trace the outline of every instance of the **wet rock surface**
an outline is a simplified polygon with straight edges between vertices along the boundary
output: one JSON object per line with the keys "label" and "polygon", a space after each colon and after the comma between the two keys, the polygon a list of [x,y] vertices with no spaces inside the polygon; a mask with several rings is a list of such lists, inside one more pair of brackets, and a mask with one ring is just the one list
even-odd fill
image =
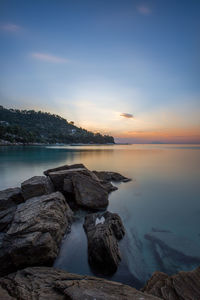
{"label": "wet rock surface", "polygon": [[26,266],[39,265],[51,265],[58,254],[60,243],[64,234],[71,222],[72,212],[65,200],[64,196],[59,192],[45,195],[28,199],[25,203],[18,205],[14,213],[9,229],[1,236],[0,249],[0,275],[8,274],[12,271]]}
{"label": "wet rock surface", "polygon": [[155,272],[142,290],[147,293],[157,296],[165,300],[196,300],[200,299],[200,266],[198,268],[192,271],[184,272],[180,272],[172,276],[168,276],[167,274],[160,272]]}
{"label": "wet rock surface", "polygon": [[27,268],[6,276],[0,279],[0,299],[7,300],[48,300],[63,300],[67,299],[72,300],[126,300],[159,300],[160,298],[144,293],[126,285],[94,277],[77,275],[52,268],[44,267],[34,267],[32,268]]}
{"label": "wet rock surface", "polygon": [[98,272],[105,274],[111,274],[115,272],[121,259],[120,253],[117,240],[121,240],[125,233],[125,230],[120,217],[116,214],[106,212],[103,214],[96,213],[94,214],[89,214],[85,217],[84,228],[86,232],[88,241],[88,259],[91,266],[93,268]]}
{"label": "wet rock surface", "polygon": [[35,176],[31,178],[23,182],[22,181],[21,187],[23,196],[25,200],[26,200],[33,197],[40,196],[45,194],[49,194],[54,192],[55,191],[52,183],[48,177],[44,176]]}

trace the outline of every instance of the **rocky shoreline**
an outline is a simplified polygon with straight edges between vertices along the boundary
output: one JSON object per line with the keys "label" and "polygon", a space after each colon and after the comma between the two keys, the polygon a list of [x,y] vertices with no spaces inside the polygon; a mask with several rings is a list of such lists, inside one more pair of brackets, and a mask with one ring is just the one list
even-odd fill
{"label": "rocky shoreline", "polygon": [[[117,270],[121,257],[117,242],[123,238],[125,231],[121,218],[116,214],[106,211],[109,202],[108,197],[109,193],[117,189],[111,182],[126,182],[131,180],[116,172],[96,171],[91,171],[82,164],[67,165],[45,171],[43,176],[35,176],[23,182],[20,188],[11,188],[0,192],[0,299],[16,299],[20,300],[31,299],[131,299],[150,300],[156,299],[177,300],[200,300],[200,267],[191,272],[181,272],[176,275],[170,276],[160,272],[154,273],[141,292],[131,287],[118,283],[94,277],[78,275],[55,269],[52,266],[59,252],[62,239],[64,235],[70,232],[70,227],[73,221],[74,210],[81,209],[88,211],[83,225],[87,236],[88,244],[88,260],[92,269],[97,270],[101,274],[113,274]],[[159,233],[154,233],[145,237],[154,241]],[[169,238],[174,238],[169,233]],[[161,240],[161,232],[159,237]]]}

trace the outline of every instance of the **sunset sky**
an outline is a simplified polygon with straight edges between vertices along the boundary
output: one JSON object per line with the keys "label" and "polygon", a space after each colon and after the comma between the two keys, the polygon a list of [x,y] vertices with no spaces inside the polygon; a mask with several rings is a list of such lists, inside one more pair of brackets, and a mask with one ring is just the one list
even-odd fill
{"label": "sunset sky", "polygon": [[73,120],[76,125],[92,130],[113,135],[118,142],[148,143],[157,142],[180,143],[200,143],[200,0],[57,0],[0,0],[0,104],[8,108],[31,109],[47,111],[61,115],[69,121]]}

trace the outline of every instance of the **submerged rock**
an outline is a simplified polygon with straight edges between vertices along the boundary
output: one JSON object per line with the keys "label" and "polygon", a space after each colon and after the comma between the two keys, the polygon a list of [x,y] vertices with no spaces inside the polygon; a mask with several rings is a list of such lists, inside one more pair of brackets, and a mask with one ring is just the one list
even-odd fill
{"label": "submerged rock", "polygon": [[45,194],[49,194],[54,192],[54,188],[52,183],[48,177],[44,176],[35,176],[31,178],[23,182],[22,181],[21,187],[23,196],[25,200],[26,200],[33,197],[40,196]]}
{"label": "submerged rock", "polygon": [[57,256],[62,238],[67,228],[70,224],[72,215],[72,211],[67,204],[64,197],[59,191],[48,195],[45,195],[28,199],[25,203],[18,205],[13,217],[11,224],[7,232],[1,237],[0,248],[0,275],[4,275],[23,267],[35,265],[51,265]]}
{"label": "submerged rock", "polygon": [[89,214],[85,217],[84,228],[86,232],[88,241],[88,259],[91,266],[96,270],[104,274],[111,274],[115,272],[121,259],[120,253],[117,240],[119,240],[125,235],[125,230],[120,217],[116,214],[106,212],[103,214],[96,213],[94,214]]}
{"label": "submerged rock", "polygon": [[166,252],[173,252],[177,259],[179,255],[179,257],[184,260],[195,260],[200,262],[200,257],[199,244],[198,244],[187,238],[180,236],[169,231],[155,232],[155,231],[145,235],[145,238],[149,240],[154,244],[156,244],[162,249]]}
{"label": "submerged rock", "polygon": [[117,282],[109,281],[104,279],[88,276],[84,276],[68,273],[68,272],[52,268],[44,267],[33,267],[24,269],[12,274],[7,275],[6,277],[0,278],[0,299],[7,300],[48,300],[46,299],[55,300],[62,300],[66,299],[73,300],[117,300],[157,300],[162,299],[151,295],[146,294],[131,287]]}
{"label": "submerged rock", "polygon": [[125,182],[131,181],[131,179],[123,176],[123,175],[120,174],[116,172],[102,171],[93,171],[93,172],[100,180],[107,181]]}
{"label": "submerged rock", "polygon": [[192,271],[184,272],[182,271],[172,276],[168,276],[167,274],[160,272],[155,272],[142,290],[143,291],[149,294],[160,297],[161,299],[168,300],[196,300],[200,299],[200,266],[198,268]]}

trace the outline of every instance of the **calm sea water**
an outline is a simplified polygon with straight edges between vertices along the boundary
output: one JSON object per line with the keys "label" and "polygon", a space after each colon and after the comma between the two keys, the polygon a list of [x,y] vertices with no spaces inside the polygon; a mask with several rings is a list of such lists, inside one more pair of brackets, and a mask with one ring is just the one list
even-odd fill
{"label": "calm sea water", "polygon": [[[45,169],[55,167],[63,164],[82,163],[92,170],[110,170],[119,172],[128,177],[133,178],[131,182],[118,184],[119,190],[110,194],[108,211],[119,213],[126,227],[126,236],[120,243],[122,260],[117,272],[110,278],[130,284],[136,287],[141,287],[154,271],[159,270],[172,274],[180,270],[189,270],[200,265],[200,255],[196,255],[200,247],[200,146],[195,145],[111,145],[107,146],[19,147],[0,147],[0,189],[17,186],[24,180],[35,175],[41,175]],[[55,266],[68,271],[83,274],[93,274],[87,262],[87,240],[82,226],[85,212],[78,212],[70,234],[64,238],[59,256],[55,262]],[[161,236],[162,241],[160,245],[152,243],[144,237],[152,232]]]}

